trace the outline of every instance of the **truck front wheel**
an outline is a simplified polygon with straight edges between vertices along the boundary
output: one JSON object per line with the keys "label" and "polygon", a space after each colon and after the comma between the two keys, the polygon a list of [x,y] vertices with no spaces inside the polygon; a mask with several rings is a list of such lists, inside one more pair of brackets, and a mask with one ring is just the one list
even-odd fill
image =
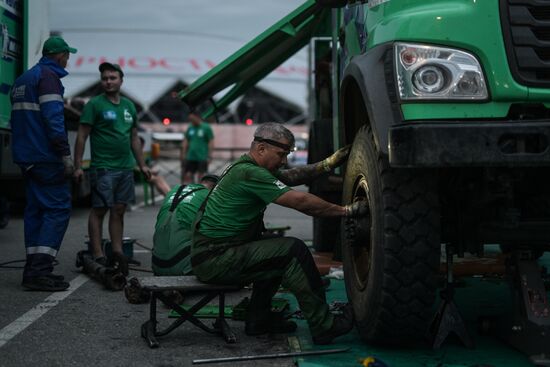
{"label": "truck front wheel", "polygon": [[388,159],[377,152],[371,129],[367,125],[357,133],[348,162],[344,184],[343,200],[345,204],[360,200],[368,201],[369,213],[366,217],[345,221],[342,242],[346,289],[354,310],[357,326],[364,341],[388,344],[399,344],[410,343],[426,335],[431,317],[434,313],[434,303],[440,257],[439,207],[436,192],[437,184],[433,174],[428,171],[416,169],[396,169],[389,166]]}

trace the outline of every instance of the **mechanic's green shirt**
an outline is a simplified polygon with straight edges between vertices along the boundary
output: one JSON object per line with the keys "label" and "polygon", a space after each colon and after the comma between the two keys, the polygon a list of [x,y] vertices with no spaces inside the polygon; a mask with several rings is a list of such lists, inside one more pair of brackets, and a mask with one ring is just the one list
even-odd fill
{"label": "mechanic's green shirt", "polygon": [[[244,233],[251,226],[255,224],[258,219],[263,213],[267,205],[291,189],[279,180],[270,172],[266,169],[257,165],[250,156],[245,154],[239,158],[232,168],[220,181],[210,196],[200,224],[199,233],[212,238],[231,237]],[[247,162],[237,164],[237,162]]]}
{"label": "mechanic's green shirt", "polygon": [[201,184],[192,184],[187,186],[181,191],[180,196],[181,200],[173,212],[169,211],[180,185],[175,187],[167,194],[158,214],[153,237],[152,268],[155,275],[185,275],[190,274],[192,270],[189,253],[190,253],[193,233],[191,227],[195,219],[196,214],[208,194],[209,190]]}
{"label": "mechanic's green shirt", "polygon": [[81,124],[91,125],[90,141],[91,155],[91,167],[96,168],[121,169],[133,169],[135,162],[131,148],[131,132],[132,128],[137,128],[137,114],[134,104],[128,99],[121,96],[119,105],[114,104],[103,94],[102,94],[91,99],[84,107],[80,120]]}
{"label": "mechanic's green shirt", "polygon": [[[200,184],[189,184],[180,192],[182,197],[192,190],[200,189],[188,195],[179,203],[175,210],[175,214],[178,222],[183,228],[190,229],[191,226],[195,218],[195,216],[207,195],[209,191],[206,187]],[[158,213],[155,226],[155,230],[158,230],[159,226],[167,216],[175,195],[180,186],[181,185],[177,185],[168,192],[164,200]]]}
{"label": "mechanic's green shirt", "polygon": [[188,148],[186,156],[186,160],[197,161],[207,161],[209,154],[208,149],[208,145],[210,141],[214,138],[213,132],[211,128],[208,123],[202,122],[199,126],[195,126],[191,124],[186,131],[185,138],[188,142]]}

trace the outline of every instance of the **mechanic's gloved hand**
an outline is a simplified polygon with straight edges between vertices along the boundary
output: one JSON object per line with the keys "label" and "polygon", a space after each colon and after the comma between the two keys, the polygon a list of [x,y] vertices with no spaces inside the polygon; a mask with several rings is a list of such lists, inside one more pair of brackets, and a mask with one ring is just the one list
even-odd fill
{"label": "mechanic's gloved hand", "polygon": [[74,166],[73,161],[70,155],[66,155],[68,156],[63,156],[62,159],[64,167],[64,176],[68,178],[72,177],[74,170]]}
{"label": "mechanic's gloved hand", "polygon": [[324,170],[328,172],[341,165],[345,162],[349,154],[351,149],[351,145],[344,146],[346,147],[341,148],[328,157],[323,161],[323,166]]}
{"label": "mechanic's gloved hand", "polygon": [[362,217],[366,216],[369,212],[368,203],[365,201],[356,201],[355,203],[349,204],[345,206],[346,214],[345,212],[345,217]]}

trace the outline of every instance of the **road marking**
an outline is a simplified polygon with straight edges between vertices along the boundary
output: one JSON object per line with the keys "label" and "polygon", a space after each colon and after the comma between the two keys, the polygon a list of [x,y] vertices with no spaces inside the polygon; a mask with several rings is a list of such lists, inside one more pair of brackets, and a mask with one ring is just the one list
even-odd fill
{"label": "road marking", "polygon": [[148,250],[144,249],[145,250],[138,250],[134,249],[133,252],[136,253],[149,253],[152,251]]}
{"label": "road marking", "polygon": [[30,310],[8,325],[0,330],[0,348],[42,316],[52,308],[53,308],[77,289],[90,278],[82,273],[70,282],[70,286],[66,291],[53,293],[42,302],[34,307]]}

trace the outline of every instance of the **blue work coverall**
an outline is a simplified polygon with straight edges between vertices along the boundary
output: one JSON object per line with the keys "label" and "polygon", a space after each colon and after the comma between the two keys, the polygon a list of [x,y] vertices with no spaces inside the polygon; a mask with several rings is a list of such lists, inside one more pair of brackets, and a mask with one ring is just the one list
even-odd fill
{"label": "blue work coverall", "polygon": [[25,179],[27,204],[24,216],[24,227],[26,254],[26,263],[22,278],[49,275],[53,269],[53,264],[67,228],[71,210],[71,198],[69,182],[64,176],[63,156],[71,156],[64,121],[63,86],[60,79],[69,73],[50,58],[43,57],[37,64],[16,79],[11,92],[12,112],[10,121],[13,139],[12,150],[14,162],[18,164],[22,170]]}

